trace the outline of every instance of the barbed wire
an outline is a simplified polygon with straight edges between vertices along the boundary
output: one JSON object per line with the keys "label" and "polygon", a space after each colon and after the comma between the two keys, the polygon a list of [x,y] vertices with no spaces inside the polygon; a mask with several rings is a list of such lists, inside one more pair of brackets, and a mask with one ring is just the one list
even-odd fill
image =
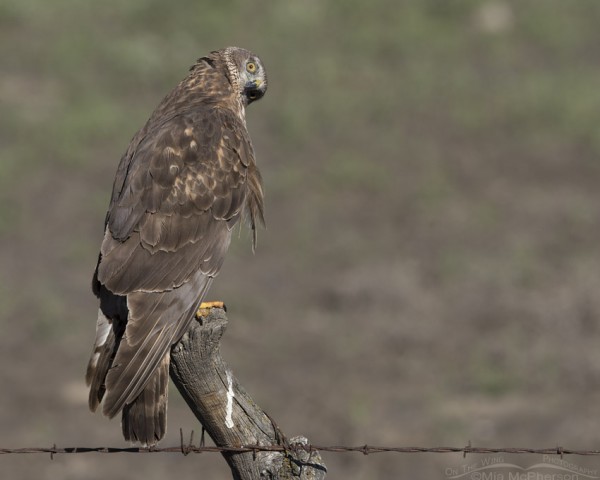
{"label": "barbed wire", "polygon": [[51,458],[56,454],[97,453],[181,453],[185,455],[192,453],[226,453],[265,452],[299,450],[338,453],[346,453],[357,452],[365,455],[377,453],[462,453],[464,457],[468,454],[493,454],[497,453],[558,455],[562,458],[565,455],[594,456],[600,455],[600,450],[582,450],[570,449],[559,446],[550,448],[488,447],[478,447],[469,445],[462,447],[418,447],[414,446],[400,447],[374,446],[365,444],[361,446],[326,446],[302,443],[287,445],[248,445],[236,447],[201,446],[187,445],[182,442],[180,446],[168,447],[60,447],[54,445],[50,447],[0,448],[0,454],[30,454],[41,453],[50,454]]}

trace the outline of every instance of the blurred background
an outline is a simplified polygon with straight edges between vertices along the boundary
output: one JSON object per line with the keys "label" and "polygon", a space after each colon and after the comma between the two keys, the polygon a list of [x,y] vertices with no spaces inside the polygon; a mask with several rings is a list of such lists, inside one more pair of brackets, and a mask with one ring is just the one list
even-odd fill
{"label": "blurred background", "polygon": [[[117,163],[135,132],[198,56],[231,44],[258,52],[266,65],[271,85],[265,99],[249,108],[247,120],[265,182],[267,231],[260,231],[256,255],[246,230],[236,239],[209,297],[227,302],[230,321],[222,352],[243,385],[289,436],[303,434],[316,444],[422,446],[451,445],[600,448],[600,251],[600,3],[593,1],[356,1],[148,1],[0,0],[0,447],[67,446],[125,446],[118,422],[88,412],[84,373],[93,340],[98,305],[89,288]],[[230,479],[229,469],[219,455],[84,455],[62,456],[1,456],[0,470],[5,478],[67,479],[197,477]],[[446,469],[481,457],[446,454],[323,454],[332,479],[444,479]],[[162,446],[178,445],[180,429],[201,429],[173,387],[169,402],[169,430]],[[570,462],[600,469],[600,459],[569,457]],[[525,468],[541,460],[537,456],[509,458]]]}

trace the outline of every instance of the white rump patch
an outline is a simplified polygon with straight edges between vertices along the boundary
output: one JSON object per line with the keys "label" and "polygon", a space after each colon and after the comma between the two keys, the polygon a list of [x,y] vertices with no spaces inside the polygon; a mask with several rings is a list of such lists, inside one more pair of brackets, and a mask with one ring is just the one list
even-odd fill
{"label": "white rump patch", "polygon": [[99,308],[97,322],[95,342],[95,348],[101,347],[105,344],[111,329],[111,324]]}

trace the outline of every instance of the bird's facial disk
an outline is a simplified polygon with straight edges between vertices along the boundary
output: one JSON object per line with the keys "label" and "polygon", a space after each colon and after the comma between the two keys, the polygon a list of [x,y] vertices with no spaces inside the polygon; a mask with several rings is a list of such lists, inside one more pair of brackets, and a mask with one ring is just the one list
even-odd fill
{"label": "bird's facial disk", "polygon": [[240,72],[240,79],[243,86],[243,94],[248,104],[260,99],[265,94],[267,87],[266,73],[260,61],[257,57],[250,57],[241,65]]}

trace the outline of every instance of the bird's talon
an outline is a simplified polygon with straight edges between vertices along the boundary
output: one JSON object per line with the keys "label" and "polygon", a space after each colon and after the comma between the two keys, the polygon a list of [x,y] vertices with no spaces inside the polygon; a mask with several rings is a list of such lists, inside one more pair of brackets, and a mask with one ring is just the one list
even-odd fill
{"label": "bird's talon", "polygon": [[212,301],[210,302],[202,302],[199,307],[196,313],[196,317],[205,317],[209,314],[211,309],[216,308],[220,308],[226,311],[226,307],[223,301]]}

